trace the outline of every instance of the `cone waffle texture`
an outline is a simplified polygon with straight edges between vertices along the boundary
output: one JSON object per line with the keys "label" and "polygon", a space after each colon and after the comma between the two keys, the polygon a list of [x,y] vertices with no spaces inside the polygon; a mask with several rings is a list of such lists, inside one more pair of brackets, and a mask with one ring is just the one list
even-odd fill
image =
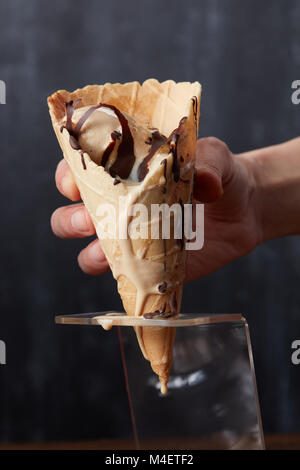
{"label": "cone waffle texture", "polygon": [[[141,85],[137,82],[87,86],[71,93],[61,89],[48,98],[50,113],[54,129],[65,158],[69,164],[83,201],[93,221],[103,250],[118,284],[118,289],[127,315],[140,315],[163,311],[164,313],[178,311],[180,307],[185,270],[186,253],[183,242],[172,237],[168,240],[147,238],[125,240],[105,238],[111,228],[102,226],[101,206],[106,203],[113,205],[118,217],[121,211],[120,196],[135,203],[143,204],[150,209],[151,205],[164,203],[171,205],[180,201],[182,205],[190,202],[192,190],[195,152],[198,129],[201,87],[199,83],[165,81],[161,83],[154,79],[149,79]],[[83,167],[81,153],[70,146],[68,130],[60,130],[66,114],[65,102],[81,100],[77,107],[93,106],[103,103],[112,105],[133,118],[138,125],[150,128],[156,128],[167,137],[178,127],[181,119],[186,118],[180,127],[180,135],[177,145],[177,152],[180,168],[180,180],[175,182],[172,174],[173,156],[167,142],[162,150],[166,155],[166,165],[150,165],[148,174],[142,182],[129,185],[124,181],[114,186],[114,178],[101,166],[94,163],[85,151]],[[136,332],[142,352],[160,378],[162,392],[165,393],[171,365],[175,328],[163,327],[136,327]],[[152,286],[162,284],[166,279],[168,287],[165,293],[153,288],[147,290],[149,279]],[[124,265],[124,259],[128,265],[128,275]]]}

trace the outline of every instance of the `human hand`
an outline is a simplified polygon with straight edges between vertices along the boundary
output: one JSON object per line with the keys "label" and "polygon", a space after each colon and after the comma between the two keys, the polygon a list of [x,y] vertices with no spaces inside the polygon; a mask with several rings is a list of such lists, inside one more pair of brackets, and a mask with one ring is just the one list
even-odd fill
{"label": "human hand", "polygon": [[[82,202],[60,207],[53,212],[51,219],[51,226],[54,234],[61,238],[67,239],[76,238],[83,238],[91,236],[95,234],[95,229],[92,221],[83,203]],[[104,255],[99,242],[97,238],[86,246],[78,255],[78,263],[81,269],[86,273],[92,275],[98,275],[105,272],[110,268]],[[58,190],[67,198],[74,202],[81,200],[81,196],[73,178],[71,171],[67,162],[63,159],[58,164],[55,177]]]}
{"label": "human hand", "polygon": [[[204,138],[197,142],[196,164],[195,201],[207,203],[205,207],[204,240],[204,247],[196,252],[188,252],[186,272],[186,280],[190,280],[205,276],[233,260],[250,252],[257,245],[259,238],[259,234],[253,197],[253,179],[250,166],[237,156],[234,157],[225,144],[216,138]],[[51,217],[51,224],[53,232],[61,238],[81,238],[90,236],[95,234],[95,229],[91,219],[83,203],[78,203],[58,208]],[[78,262],[81,269],[87,274],[98,275],[107,271],[109,267],[97,238],[79,253]],[[81,198],[66,160],[62,160],[58,165],[56,173],[56,185],[60,192],[72,201],[79,201]]]}
{"label": "human hand", "polygon": [[204,244],[202,249],[198,251],[188,251],[186,274],[186,280],[191,280],[208,275],[232,261],[251,252],[262,240],[261,228],[259,222],[259,214],[256,195],[256,182],[254,176],[252,159],[242,155],[233,155],[225,143],[213,137],[198,139],[196,155],[196,172],[194,192],[194,202],[206,203],[204,211]]}
{"label": "human hand", "polygon": [[[200,251],[188,251],[186,274],[187,281],[205,276],[234,260],[249,253],[260,243],[271,238],[300,233],[300,167],[299,163],[300,147],[300,137],[278,145],[233,156],[225,143],[213,137],[200,139],[197,143],[196,160],[196,173],[194,193],[194,202],[205,203],[204,230],[204,246]],[[51,223],[54,234],[63,238],[82,238],[95,234],[95,228],[83,203],[58,208],[52,215]],[[95,275],[104,273],[109,267],[98,241],[94,240],[78,256],[78,264],[85,273]],[[61,193],[73,201],[80,201],[80,195],[66,161],[62,160],[57,167],[56,176],[56,184]]]}

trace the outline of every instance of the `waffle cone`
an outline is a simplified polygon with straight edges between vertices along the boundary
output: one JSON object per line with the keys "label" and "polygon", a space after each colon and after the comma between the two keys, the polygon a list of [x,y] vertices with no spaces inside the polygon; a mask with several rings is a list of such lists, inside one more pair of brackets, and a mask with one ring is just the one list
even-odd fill
{"label": "waffle cone", "polygon": [[[173,238],[171,221],[171,239],[154,238],[121,240],[117,237],[107,238],[110,227],[104,227],[99,208],[108,203],[114,206],[117,218],[121,212],[120,203],[120,196],[135,203],[143,204],[150,209],[152,204],[166,203],[171,205],[181,200],[181,204],[190,203],[193,180],[195,150],[198,131],[199,107],[201,88],[198,82],[192,83],[187,82],[179,83],[168,81],[162,83],[150,78],[141,85],[137,82],[88,86],[70,93],[64,90],[60,90],[47,99],[54,129],[65,158],[70,167],[84,203],[94,223],[100,243],[118,284],[118,290],[123,302],[124,308],[128,315],[141,315],[159,311],[168,312],[179,311],[181,302],[185,268],[186,253],[181,241]],[[67,130],[61,131],[61,123],[65,115],[65,102],[81,99],[79,107],[104,103],[112,105],[133,118],[141,126],[159,129],[160,133],[168,136],[177,128],[181,118],[186,117],[182,125],[177,147],[177,155],[183,158],[184,164],[181,169],[184,177],[177,182],[172,177],[172,156],[166,147],[167,161],[165,171],[162,164],[152,167],[142,184],[138,182],[134,188],[122,183],[115,186],[109,173],[92,161],[88,154],[84,153],[85,164],[84,168],[78,151],[71,147]],[[162,392],[166,394],[172,356],[175,328],[161,327],[136,327],[135,329],[142,352],[160,379]],[[157,290],[142,295],[140,287],[146,278],[150,277],[154,283],[161,281],[162,263],[170,287],[163,293]],[[130,275],[123,274],[122,258],[126,258]],[[161,191],[165,183],[165,192]],[[130,217],[133,222],[135,217]]]}

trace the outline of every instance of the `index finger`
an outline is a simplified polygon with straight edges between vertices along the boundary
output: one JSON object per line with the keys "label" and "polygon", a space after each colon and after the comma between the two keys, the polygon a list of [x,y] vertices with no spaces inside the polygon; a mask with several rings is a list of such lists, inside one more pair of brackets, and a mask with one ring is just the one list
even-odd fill
{"label": "index finger", "polygon": [[62,159],[59,163],[57,167],[55,176],[56,184],[57,188],[62,194],[68,198],[73,201],[77,201],[81,199],[80,193],[77,187],[73,177],[69,166],[65,159]]}

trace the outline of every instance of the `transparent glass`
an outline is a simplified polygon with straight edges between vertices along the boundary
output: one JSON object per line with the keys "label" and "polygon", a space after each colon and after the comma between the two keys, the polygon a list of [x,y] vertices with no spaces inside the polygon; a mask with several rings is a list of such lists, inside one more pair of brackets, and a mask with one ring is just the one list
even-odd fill
{"label": "transparent glass", "polygon": [[[183,315],[171,320],[162,319],[148,320],[141,318],[129,317],[123,314],[110,312],[106,315],[99,313],[56,317],[57,323],[72,323],[101,325],[107,329],[114,325],[118,325],[121,351],[134,435],[137,448],[158,449],[264,449],[264,443],[254,369],[248,325],[242,315]],[[134,324],[146,326],[165,325],[177,327],[174,348],[174,357],[166,396],[161,394],[159,381],[140,351],[133,328]]]}

